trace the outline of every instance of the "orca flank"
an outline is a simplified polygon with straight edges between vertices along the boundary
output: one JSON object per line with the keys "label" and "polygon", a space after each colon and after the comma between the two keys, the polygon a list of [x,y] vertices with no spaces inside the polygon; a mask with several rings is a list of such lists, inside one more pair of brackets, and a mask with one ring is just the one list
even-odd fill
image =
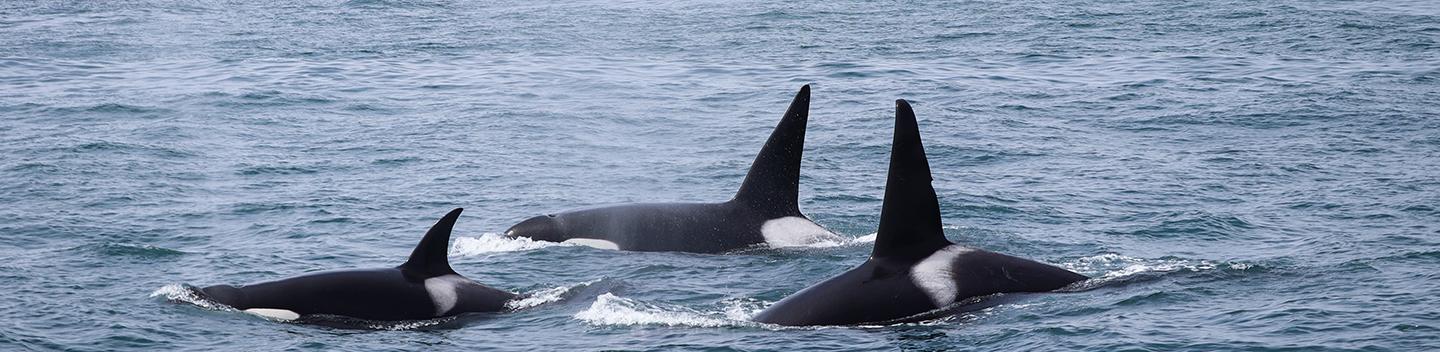
{"label": "orca flank", "polygon": [[462,209],[458,208],[448,213],[427,232],[405,263],[393,268],[385,268],[321,272],[273,281],[240,286],[222,285],[210,286],[198,290],[203,296],[242,311],[284,321],[294,320],[311,315],[328,315],[379,321],[418,320],[476,312],[495,312],[505,309],[504,303],[516,298],[515,294],[485,286],[458,274],[449,266],[447,254],[450,235]]}
{"label": "orca flank", "polygon": [[938,202],[913,110],[905,100],[898,100],[894,138],[879,229],[871,257],[858,267],[786,297],[755,316],[757,322],[784,325],[831,325],[884,324],[933,318],[936,313],[984,296],[1000,293],[1052,291],[1087,278],[1057,267],[1029,260],[954,244],[944,237]]}
{"label": "orca flank", "polygon": [[838,236],[811,221],[798,208],[799,177],[810,104],[810,89],[808,85],[802,87],[754,160],[734,199],[719,203],[654,203],[630,204],[575,210],[529,218],[509,228],[505,233],[508,237],[527,237],[535,240],[572,243],[599,248],[638,251],[671,251],[717,253],[753,247],[759,245],[783,246],[807,244],[827,240],[837,240]]}

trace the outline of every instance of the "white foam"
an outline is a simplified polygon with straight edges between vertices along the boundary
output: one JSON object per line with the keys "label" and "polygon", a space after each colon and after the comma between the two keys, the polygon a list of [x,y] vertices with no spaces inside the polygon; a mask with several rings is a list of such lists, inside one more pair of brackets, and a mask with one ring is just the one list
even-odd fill
{"label": "white foam", "polygon": [[607,240],[584,238],[572,238],[564,241],[561,243],[568,244],[572,244],[590,247],[599,249],[614,250],[619,250],[618,244]]}
{"label": "white foam", "polygon": [[564,245],[552,242],[538,241],[523,237],[507,237],[497,233],[485,233],[478,237],[459,237],[454,240],[449,251],[449,255],[458,256],[471,256],[491,253],[523,251],[555,246]]}
{"label": "white foam", "polygon": [[435,326],[454,320],[456,316],[434,318],[433,319],[391,322],[375,322],[365,325],[366,328],[376,330],[399,331],[408,330],[412,330],[426,327]]}
{"label": "white foam", "polygon": [[877,233],[873,233],[863,236],[852,239],[848,242],[855,243],[871,243],[875,242],[878,236],[878,231]]}
{"label": "white foam", "polygon": [[594,325],[614,325],[618,326],[651,325],[701,327],[714,327],[746,325],[746,322],[717,317],[715,313],[708,314],[682,307],[663,307],[652,305],[629,299],[616,296],[610,293],[606,293],[599,296],[589,308],[574,315],[575,319]]}
{"label": "white foam", "polygon": [[376,330],[398,331],[418,329],[443,324],[454,320],[455,316],[444,317],[421,320],[390,322],[375,322],[365,325],[366,328]]}
{"label": "white foam", "polygon": [[753,317],[775,302],[766,302],[750,298],[739,298],[730,300],[724,302],[723,316],[727,319],[734,321],[752,322]]}
{"label": "white foam", "polygon": [[234,311],[235,309],[226,305],[204,298],[198,295],[193,291],[180,284],[167,284],[149,294],[150,298],[163,297],[170,301],[188,303],[206,309],[228,311]]}
{"label": "white foam", "polygon": [[820,239],[813,242],[803,244],[790,246],[780,246],[778,247],[771,245],[772,247],[781,248],[827,248],[840,247],[863,244],[872,243],[876,240],[876,233],[858,237],[848,237],[836,234],[833,238]]}
{"label": "white foam", "polygon": [[574,289],[590,285],[601,281],[597,279],[574,285],[557,287],[544,289],[530,293],[523,298],[510,301],[505,303],[506,308],[513,310],[520,310],[558,301],[564,298],[564,294]]}
{"label": "white foam", "polygon": [[[1147,259],[1131,257],[1112,253],[1080,258],[1072,263],[1063,263],[1058,265],[1070,270],[1080,272],[1104,272],[1096,280],[1103,281],[1111,281],[1145,273],[1166,273],[1180,271],[1187,271],[1196,272],[1216,269],[1223,264],[1202,260],[1168,259]],[[1253,265],[1242,263],[1229,263],[1224,265],[1231,269],[1240,270],[1250,269]]]}
{"label": "white foam", "polygon": [[[448,254],[452,256],[470,256],[508,252],[525,251],[557,246],[573,246],[580,245],[603,249],[618,249],[618,245],[609,241],[589,239],[573,239],[560,243],[544,241],[539,241],[524,237],[506,237],[502,234],[494,233],[485,233],[478,237],[458,237],[454,239],[449,250]],[[875,233],[859,237],[851,238],[832,233],[827,230],[823,234],[815,236],[808,240],[790,242],[766,243],[773,247],[780,248],[823,248],[847,246],[874,242],[876,238]]]}
{"label": "white foam", "polygon": [[950,245],[935,252],[911,268],[910,276],[913,282],[924,291],[936,307],[944,307],[954,303],[957,295],[958,289],[952,268],[955,260],[961,255],[974,251],[973,249],[957,245]]}

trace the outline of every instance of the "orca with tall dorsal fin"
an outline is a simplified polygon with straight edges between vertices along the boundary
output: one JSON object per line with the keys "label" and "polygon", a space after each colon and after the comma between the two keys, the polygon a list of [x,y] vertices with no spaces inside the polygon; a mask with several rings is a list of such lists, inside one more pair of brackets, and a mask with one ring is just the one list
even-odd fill
{"label": "orca with tall dorsal fin", "polygon": [[393,268],[322,272],[284,279],[241,286],[219,285],[197,289],[203,296],[242,311],[288,322],[310,315],[328,315],[379,321],[419,320],[476,312],[494,312],[504,310],[506,303],[516,298],[515,294],[485,286],[458,274],[449,265],[447,251],[452,228],[463,209],[457,208],[448,213],[429,230],[405,263]]}
{"label": "orca with tall dorsal fin", "polygon": [[840,237],[810,220],[798,208],[798,185],[810,99],[810,89],[807,85],[802,87],[754,161],[738,192],[732,200],[721,203],[659,203],[631,204],[576,210],[529,218],[509,228],[505,233],[508,237],[522,237],[543,241],[575,243],[599,248],[638,251],[669,251],[717,253],[747,248],[762,244],[779,247],[810,244],[822,241],[838,241]]}
{"label": "orca with tall dorsal fin", "polygon": [[879,228],[871,257],[860,266],[789,296],[764,310],[752,319],[758,322],[782,325],[833,325],[884,324],[932,318],[933,314],[979,297],[1000,293],[1052,291],[1088,278],[1061,268],[1029,260],[954,244],[944,237],[937,195],[931,184],[932,179],[913,111],[906,100],[898,100],[892,152]]}

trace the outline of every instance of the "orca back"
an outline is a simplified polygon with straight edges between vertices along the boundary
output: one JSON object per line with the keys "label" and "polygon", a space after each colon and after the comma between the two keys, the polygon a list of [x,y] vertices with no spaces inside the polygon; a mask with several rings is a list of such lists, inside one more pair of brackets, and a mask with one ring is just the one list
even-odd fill
{"label": "orca back", "polygon": [[448,263],[448,243],[455,223],[463,209],[456,208],[440,219],[425,235],[405,263],[393,268],[329,271],[242,286],[217,285],[198,290],[211,299],[243,311],[289,320],[310,315],[330,315],[379,321],[418,320],[470,312],[498,311],[504,309],[504,303],[514,298],[514,294],[482,285],[457,274]]}

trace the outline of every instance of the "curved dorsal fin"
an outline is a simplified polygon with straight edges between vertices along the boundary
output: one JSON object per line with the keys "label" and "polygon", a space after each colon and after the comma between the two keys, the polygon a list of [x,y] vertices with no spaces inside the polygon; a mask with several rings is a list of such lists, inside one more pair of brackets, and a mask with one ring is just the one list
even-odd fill
{"label": "curved dorsal fin", "polygon": [[450,266],[447,257],[450,238],[454,225],[464,208],[456,208],[447,214],[431,227],[413,251],[407,262],[398,267],[409,275],[416,275],[423,278],[435,277],[450,274],[456,274]]}
{"label": "curved dorsal fin", "polygon": [[909,256],[925,256],[952,243],[944,238],[937,196],[931,184],[932,179],[927,159],[923,148],[914,112],[904,99],[896,101],[896,121],[887,181],[880,222],[872,257]]}
{"label": "curved dorsal fin", "polygon": [[800,215],[798,207],[798,185],[810,99],[810,86],[805,84],[798,92],[784,115],[755,159],[734,199],[768,215]]}

